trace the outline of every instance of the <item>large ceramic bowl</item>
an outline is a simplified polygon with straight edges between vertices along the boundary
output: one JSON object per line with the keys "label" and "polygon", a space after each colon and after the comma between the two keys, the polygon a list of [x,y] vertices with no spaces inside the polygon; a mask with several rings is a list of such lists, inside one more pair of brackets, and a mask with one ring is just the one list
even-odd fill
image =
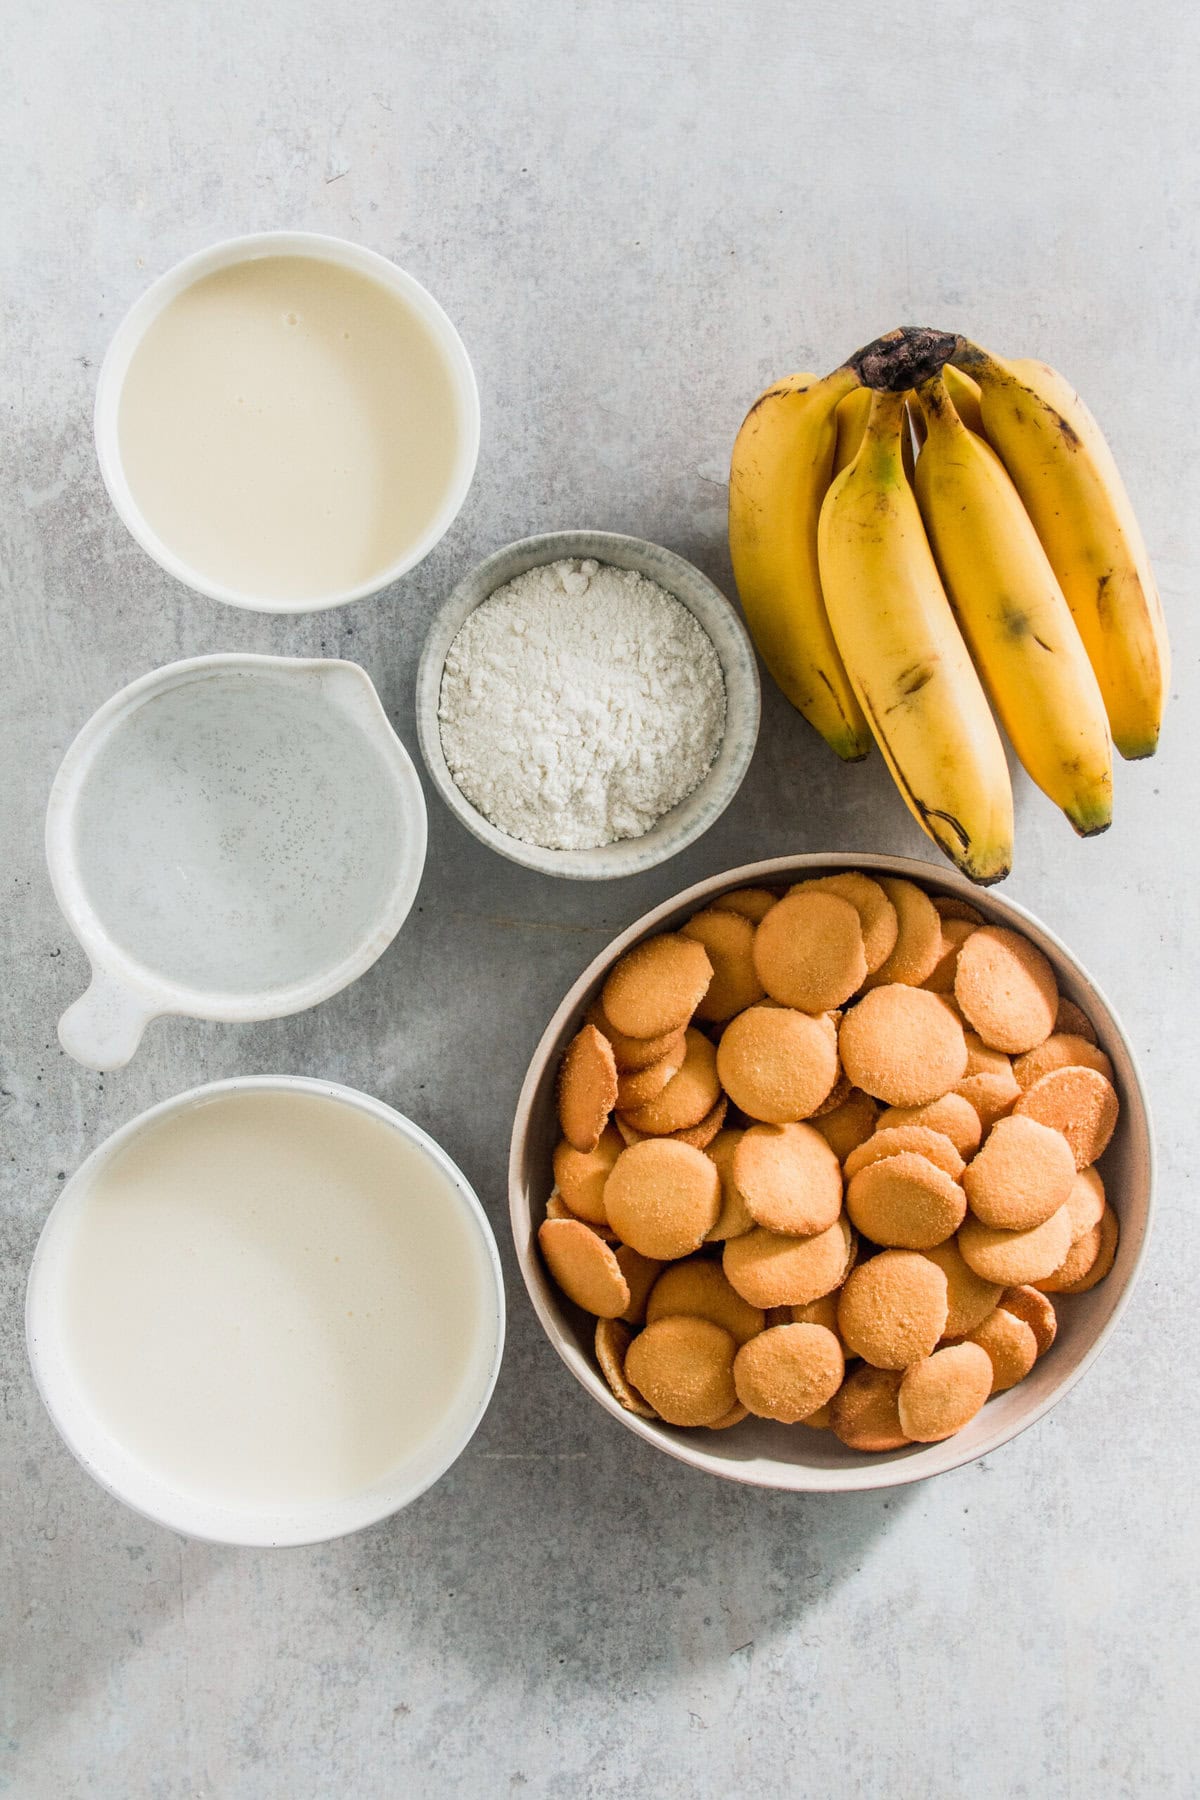
{"label": "large ceramic bowl", "polygon": [[[510,1217],[522,1274],[538,1317],[563,1362],[596,1402],[622,1426],[684,1463],[729,1480],[794,1492],[851,1491],[904,1484],[950,1470],[996,1449],[1043,1416],[1083,1376],[1113,1331],[1128,1301],[1145,1249],[1151,1216],[1154,1159],[1149,1107],[1130,1044],[1104,994],[1059,940],[1019,905],[978,888],[945,867],[880,856],[806,855],[755,863],[697,884],[648,913],[617,938],[581,975],[553,1016],[530,1064],[518,1104],[510,1157]],[[1062,994],[1084,1008],[1113,1063],[1122,1105],[1117,1132],[1100,1165],[1121,1221],[1121,1239],[1114,1270],[1097,1288],[1060,1306],[1057,1341],[1022,1383],[991,1400],[965,1429],[947,1441],[868,1456],[843,1446],[833,1435],[750,1418],[731,1431],[687,1431],[639,1418],[621,1408],[597,1369],[592,1350],[594,1321],[566,1300],[548,1276],[537,1251],[536,1235],[552,1185],[551,1156],[556,1139],[555,1080],[561,1055],[616,958],[644,937],[673,928],[720,893],[743,885],[782,884],[847,867],[911,878],[933,893],[958,894],[993,922],[1021,931],[1051,959]]]}
{"label": "large ceramic bowl", "polygon": [[[593,531],[565,531],[538,535],[504,546],[471,571],[453,590],[427,633],[417,678],[416,715],[420,747],[434,785],[450,809],[476,838],[509,860],[545,874],[584,880],[611,879],[642,872],[667,860],[698,839],[727,808],[745,777],[756,744],[760,713],[760,688],[754,652],[738,612],[701,570],[665,548],[623,534]],[[547,849],[509,835],[485,818],[455,784],[442,748],[438,713],[446,655],[468,615],[495,591],[519,575],[558,559],[592,559],[644,575],[681,601],[709,636],[720,663],[726,691],[726,727],[716,758],[699,786],[640,836],[598,847],[574,850]]]}

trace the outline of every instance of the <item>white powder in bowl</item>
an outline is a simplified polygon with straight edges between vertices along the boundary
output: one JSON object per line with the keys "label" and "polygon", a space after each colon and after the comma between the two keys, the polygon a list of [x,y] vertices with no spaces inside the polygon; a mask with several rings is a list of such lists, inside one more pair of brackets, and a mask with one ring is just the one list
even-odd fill
{"label": "white powder in bowl", "polygon": [[640,836],[699,785],[714,761],[724,732],[726,700],[721,667],[710,638],[690,611],[664,589],[639,573],[600,563],[562,560],[532,569],[499,588],[468,616],[446,655],[438,712],[443,751],[455,783],[471,804],[498,828],[523,841],[552,849],[586,849]]}

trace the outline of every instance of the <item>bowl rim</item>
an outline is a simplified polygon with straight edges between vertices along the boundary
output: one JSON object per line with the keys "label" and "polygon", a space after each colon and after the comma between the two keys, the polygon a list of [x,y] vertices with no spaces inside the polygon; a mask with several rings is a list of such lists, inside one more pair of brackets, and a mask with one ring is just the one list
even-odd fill
{"label": "bowl rim", "polygon": [[[331,1541],[374,1525],[409,1506],[445,1475],[472,1439],[488,1409],[500,1373],[506,1334],[506,1305],[503,1271],[493,1230],[473,1186],[442,1146],[411,1119],[381,1100],[344,1084],[306,1077],[268,1074],[227,1078],[199,1085],[154,1104],[119,1126],[91,1150],[55,1198],[41,1229],[26,1279],[24,1319],[27,1355],[37,1391],[58,1435],[84,1471],[110,1495],[139,1516],[198,1541],[244,1548],[288,1548]],[[178,1511],[135,1496],[94,1462],[76,1435],[78,1404],[68,1393],[54,1362],[53,1327],[42,1319],[53,1308],[55,1239],[72,1202],[99,1168],[154,1123],[225,1095],[252,1092],[305,1092],[352,1108],[380,1120],[429,1158],[449,1184],[483,1250],[489,1277],[487,1296],[492,1310],[482,1323],[493,1331],[486,1376],[458,1430],[448,1438],[431,1474],[415,1483],[389,1485],[387,1476],[356,1495],[295,1509],[290,1526],[270,1530],[267,1517],[287,1521],[287,1508],[274,1515],[182,1497]]]}
{"label": "bowl rim", "polygon": [[[288,1016],[328,999],[365,973],[392,943],[412,909],[423,877],[427,846],[427,815],[422,787],[414,763],[394,729],[368,672],[347,659],[222,652],[181,659],[144,673],[108,697],[80,728],[64,755],[52,783],[45,816],[44,847],[51,884],[61,914],[91,962],[94,980],[106,979],[113,991],[124,990],[146,1024],[154,1017],[176,1015],[236,1023]],[[157,695],[222,674],[248,674],[256,677],[332,675],[345,682],[353,710],[344,708],[348,722],[380,752],[392,779],[394,801],[406,825],[389,896],[357,948],[320,974],[276,988],[241,994],[193,988],[144,965],[114,941],[92,903],[75,851],[73,828],[77,807],[98,755],[136,711]]]}
{"label": "bowl rim", "polygon": [[[280,229],[225,238],[197,250],[166,269],[131,304],[115,330],[101,363],[93,409],[93,436],[100,473],[113,506],[134,540],[160,567],[191,590],[242,610],[278,615],[298,615],[328,610],[376,595],[422,562],[444,537],[465,503],[477,467],[481,434],[480,399],[473,367],[457,327],[429,290],[403,267],[375,250],[332,234]],[[427,329],[453,386],[460,430],[453,470],[438,510],[414,546],[382,570],[349,588],[303,600],[282,600],[246,592],[196,570],[162,540],[143,514],[126,476],[118,434],[120,398],[129,366],[150,325],[173,299],[207,275],[239,263],[289,255],[329,262],[372,278],[408,303]]]}
{"label": "bowl rim", "polygon": [[[509,1156],[509,1219],[517,1260],[529,1299],[548,1340],[583,1389],[626,1429],[691,1468],[744,1485],[785,1492],[841,1494],[903,1486],[946,1473],[987,1456],[1040,1420],[1076,1385],[1102,1352],[1125,1312],[1145,1262],[1156,1210],[1157,1159],[1151,1108],[1139,1064],[1121,1020],[1103,990],[1058,935],[1019,902],[977,886],[953,868],[913,858],[872,853],[814,852],[763,859],[702,879],[650,909],[615,937],[583,970],[555,1010],[534,1051],[518,1096]],[[657,1421],[644,1420],[622,1408],[603,1379],[567,1339],[550,1309],[550,1283],[537,1258],[535,1223],[523,1191],[521,1167],[535,1096],[549,1073],[549,1055],[566,1026],[581,1013],[584,998],[621,953],[671,920],[722,892],[745,886],[774,884],[809,872],[851,870],[898,875],[967,900],[986,913],[990,905],[1042,936],[1096,998],[1127,1058],[1144,1130],[1146,1193],[1144,1221],[1127,1276],[1093,1342],[1045,1395],[1017,1420],[997,1427],[982,1442],[955,1449],[955,1437],[920,1448],[938,1453],[937,1467],[916,1468],[910,1450],[863,1459],[862,1466],[828,1468],[779,1462],[766,1469],[718,1457]]]}
{"label": "bowl rim", "polygon": [[[425,637],[416,679],[415,708],[419,745],[429,775],[446,806],[475,838],[508,860],[542,874],[577,880],[622,879],[659,866],[698,840],[722,816],[741,786],[755,751],[761,714],[761,688],[756,657],[740,613],[719,586],[694,563],[664,546],[626,533],[582,528],[532,534],[499,547],[461,577],[436,612]],[[721,665],[726,697],[725,730],[717,757],[698,786],[640,837],[582,850],[554,850],[527,843],[497,828],[477,810],[453,781],[442,746],[438,715],[445,656],[466,618],[499,588],[525,571],[560,559],[589,557],[643,573],[689,609],[712,643]],[[659,835],[665,825],[686,812],[694,816],[676,836]]]}

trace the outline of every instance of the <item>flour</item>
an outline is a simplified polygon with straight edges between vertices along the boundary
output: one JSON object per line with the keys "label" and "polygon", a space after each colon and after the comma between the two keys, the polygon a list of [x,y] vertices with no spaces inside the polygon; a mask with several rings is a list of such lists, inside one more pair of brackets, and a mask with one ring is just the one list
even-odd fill
{"label": "flour", "polygon": [[446,658],[439,708],[443,753],[458,788],[485,817],[509,835],[545,848],[582,850],[640,836],[699,785],[717,755],[725,725],[725,690],[719,661],[708,635],[685,606],[640,573],[590,561],[559,561],[530,570],[501,587],[467,617]]}

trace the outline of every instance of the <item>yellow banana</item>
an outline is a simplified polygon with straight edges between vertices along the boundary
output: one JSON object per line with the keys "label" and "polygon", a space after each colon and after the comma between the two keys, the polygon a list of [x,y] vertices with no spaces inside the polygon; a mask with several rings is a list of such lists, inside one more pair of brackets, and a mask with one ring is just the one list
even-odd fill
{"label": "yellow banana", "polygon": [[1081,836],[1105,830],[1112,820],[1111,746],[1102,695],[1062,591],[1017,491],[993,449],[965,425],[951,401],[948,383],[936,375],[917,389],[926,419],[926,438],[916,466],[915,491],[931,546],[957,619],[1003,727],[1030,777],[1065,813]]}
{"label": "yellow banana", "polygon": [[1042,363],[1027,360],[1007,361],[960,339],[954,361],[980,384],[983,430],[1011,476],[1057,576],[1099,682],[1116,748],[1128,759],[1150,756],[1156,749],[1169,682],[1169,649],[1161,606],[1142,536],[1109,447],[1090,413],[1063,377]]}
{"label": "yellow banana", "polygon": [[761,394],[744,421],[733,449],[729,489],[729,539],[735,577],[746,621],[765,664],[783,692],[841,758],[853,761],[869,753],[871,736],[836,647],[822,599],[817,563],[818,512],[831,478],[837,432],[836,411],[839,401],[859,383],[854,371],[842,367],[823,379],[807,374],[792,375]]}
{"label": "yellow banana", "polygon": [[854,460],[866,429],[872,401],[872,391],[864,386],[854,389],[841,400],[836,409],[837,432],[832,475],[837,475]]}
{"label": "yellow banana", "polygon": [[[983,436],[983,426],[980,405],[980,391],[977,383],[947,362],[941,371],[950,399],[959,417],[970,430]],[[918,447],[923,445],[925,438],[925,419],[920,405],[914,398],[910,405],[913,431]]]}
{"label": "yellow banana", "polygon": [[965,873],[983,884],[1003,879],[1011,864],[1013,812],[1007,764],[997,728],[947,601],[903,464],[901,432],[907,421],[904,394],[879,392],[874,396],[866,435],[854,462],[836,478],[821,508],[818,537],[820,577],[836,641],[860,702],[906,802],[927,833]]}
{"label": "yellow banana", "polygon": [[[837,475],[854,460],[865,434],[872,403],[872,389],[859,388],[854,390],[839,403],[837,410],[837,439],[832,474]],[[905,471],[911,482],[914,470],[913,432],[906,429],[900,434]],[[914,404],[915,413],[918,417],[921,409]]]}

